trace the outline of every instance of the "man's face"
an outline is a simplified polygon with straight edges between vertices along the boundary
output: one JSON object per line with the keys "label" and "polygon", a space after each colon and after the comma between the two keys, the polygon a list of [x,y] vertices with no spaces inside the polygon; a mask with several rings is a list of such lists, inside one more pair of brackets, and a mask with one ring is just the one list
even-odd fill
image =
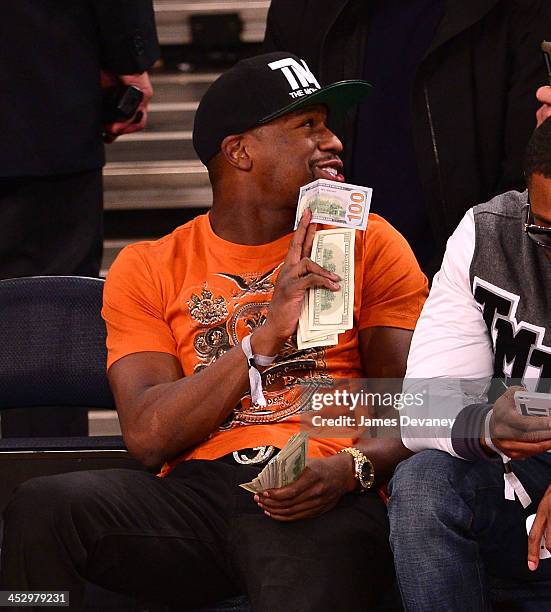
{"label": "man's face", "polygon": [[326,127],[327,113],[325,106],[315,106],[287,114],[265,125],[250,131],[250,150],[255,176],[265,190],[276,195],[279,203],[284,207],[296,207],[298,193],[301,186],[319,178],[343,182],[342,165],[339,155],[342,151],[342,142]]}

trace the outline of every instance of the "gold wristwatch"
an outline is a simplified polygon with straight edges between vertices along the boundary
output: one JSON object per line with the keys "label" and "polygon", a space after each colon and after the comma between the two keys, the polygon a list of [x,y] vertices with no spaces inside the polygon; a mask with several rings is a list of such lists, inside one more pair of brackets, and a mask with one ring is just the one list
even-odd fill
{"label": "gold wristwatch", "polygon": [[338,452],[341,453],[348,453],[354,458],[355,470],[354,476],[360,486],[360,492],[365,492],[373,486],[375,479],[375,473],[373,464],[359,449],[352,447],[347,447]]}

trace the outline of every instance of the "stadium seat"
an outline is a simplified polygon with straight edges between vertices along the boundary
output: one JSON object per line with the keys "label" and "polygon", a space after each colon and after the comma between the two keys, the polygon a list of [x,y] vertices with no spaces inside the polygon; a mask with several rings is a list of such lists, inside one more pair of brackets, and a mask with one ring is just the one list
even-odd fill
{"label": "stadium seat", "polygon": [[[114,409],[114,402],[105,373],[106,353],[104,324],[100,314],[104,281],[95,278],[75,277],[28,277],[0,281],[0,412],[24,407],[37,412],[46,407],[61,411],[70,411],[79,408]],[[77,457],[82,470],[88,467],[88,459],[94,463],[106,456],[112,463],[118,456],[125,465],[139,466],[128,456],[121,436],[21,438],[0,438],[0,460],[5,477],[0,480],[0,510],[4,505],[7,485],[13,485],[13,480],[7,474],[6,462],[15,463],[9,468],[21,473],[17,465],[27,465],[29,460],[36,464],[34,453],[40,453],[41,463],[53,461],[56,465],[65,458],[72,464]]]}

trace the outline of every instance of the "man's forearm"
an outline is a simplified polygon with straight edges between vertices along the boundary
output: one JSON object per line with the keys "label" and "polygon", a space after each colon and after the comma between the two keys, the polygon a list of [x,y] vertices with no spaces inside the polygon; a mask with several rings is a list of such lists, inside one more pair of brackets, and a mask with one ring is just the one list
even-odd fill
{"label": "man's forearm", "polygon": [[[239,402],[249,385],[247,360],[241,347],[236,346],[198,374],[173,381],[146,387],[138,398],[133,413],[136,417],[127,427],[122,419],[124,437],[129,451],[147,466],[155,467],[208,437],[224,421]],[[276,354],[279,346],[273,341],[269,331],[261,328],[252,335],[251,345],[255,354]]]}

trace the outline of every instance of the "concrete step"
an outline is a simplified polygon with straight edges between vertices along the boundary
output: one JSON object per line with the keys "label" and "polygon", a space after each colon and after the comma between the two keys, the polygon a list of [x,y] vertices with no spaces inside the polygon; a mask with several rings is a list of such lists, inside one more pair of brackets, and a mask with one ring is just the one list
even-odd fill
{"label": "concrete step", "polygon": [[152,73],[151,78],[154,91],[153,104],[165,104],[175,103],[194,102],[198,103],[210,84],[219,76],[220,72],[213,72],[211,73],[183,74],[178,73],[160,74]]}
{"label": "concrete step", "polygon": [[132,190],[151,189],[197,187],[206,187],[210,185],[206,168],[199,160],[169,160],[165,161],[127,162],[113,162],[106,165],[104,169],[104,191],[128,189]]}
{"label": "concrete step", "polygon": [[108,164],[104,169],[104,210],[128,210],[182,208],[209,208],[212,202],[212,194],[206,168],[199,162],[190,162],[173,161],[157,162],[121,162]]}
{"label": "concrete step", "polygon": [[147,132],[154,132],[172,130],[180,130],[191,131],[193,128],[193,123],[195,114],[198,104],[197,102],[175,102],[171,103],[152,103],[149,107],[147,127]]}
{"label": "concrete step", "polygon": [[162,131],[156,132],[145,130],[140,132],[124,135],[118,138],[116,142],[106,148],[107,162],[138,162],[182,160],[196,160],[197,157],[192,144],[192,130],[184,130]]}
{"label": "concrete step", "polygon": [[155,0],[154,4],[158,34],[161,45],[176,45],[187,44],[191,42],[191,33],[189,17],[195,14],[211,14],[238,13],[243,21],[243,30],[241,36],[242,42],[260,42],[264,39],[266,17],[270,3],[270,0],[207,0],[193,1],[171,0]]}
{"label": "concrete step", "polygon": [[210,208],[212,204],[212,193],[210,187],[186,187],[182,188],[143,189],[134,191],[129,189],[108,191],[104,196],[104,210],[111,210],[169,209],[196,208]]}

